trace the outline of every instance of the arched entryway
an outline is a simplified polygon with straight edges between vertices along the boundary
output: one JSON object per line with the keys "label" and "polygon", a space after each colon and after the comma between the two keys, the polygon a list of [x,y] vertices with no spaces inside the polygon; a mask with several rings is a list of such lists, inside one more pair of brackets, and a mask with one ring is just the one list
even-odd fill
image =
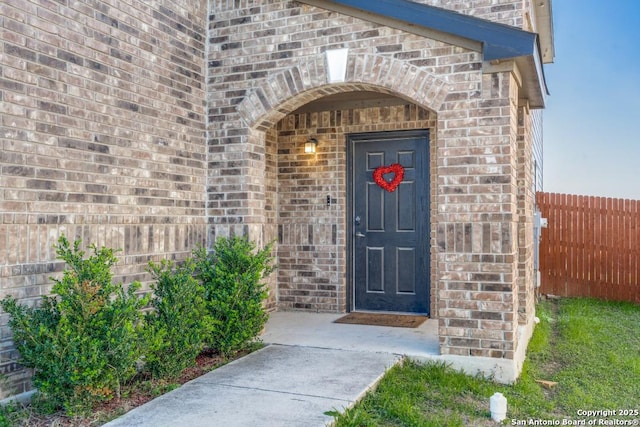
{"label": "arched entryway", "polygon": [[[434,113],[402,100],[394,98],[394,105],[377,106],[368,102],[358,107],[335,105],[329,108],[324,97],[317,103],[307,104],[284,117],[265,133],[267,188],[265,210],[270,221],[275,221],[275,230],[278,243],[277,306],[283,309],[300,309],[318,311],[346,311],[363,308],[386,311],[403,311],[396,308],[375,306],[362,307],[355,304],[356,283],[360,282],[368,272],[356,271],[353,265],[354,257],[368,254],[354,253],[354,245],[359,244],[356,233],[367,232],[363,229],[356,231],[352,220],[355,216],[353,202],[367,184],[359,183],[359,187],[354,186],[353,159],[372,156],[352,149],[354,136],[361,142],[369,136],[393,133],[397,141],[402,139],[398,133],[410,129],[423,132],[434,131],[436,123]],[[317,153],[305,153],[304,146],[310,137],[318,140]],[[406,195],[404,187],[391,193],[379,189],[380,197]],[[425,141],[419,150],[428,159],[432,147]],[[429,189],[428,165],[424,165],[426,182],[420,184]],[[428,297],[423,294],[422,307],[429,307]],[[422,237],[428,242],[428,220]],[[428,276],[421,278],[424,284],[431,282]],[[358,93],[350,93],[351,98],[357,98]],[[360,171],[360,175],[371,175],[366,171]],[[413,165],[407,163],[407,174]],[[394,145],[394,140],[388,140],[388,145]],[[379,294],[379,289],[374,289],[373,294]],[[426,252],[423,259],[430,258]]]}
{"label": "arched entryway", "polygon": [[[418,212],[426,213],[424,226],[420,228],[420,253],[409,255],[403,245],[389,249],[388,254],[401,252],[401,258],[390,261],[398,267],[385,273],[401,274],[401,283],[407,283],[405,271],[410,264],[426,264],[421,277],[414,278],[429,288],[415,298],[422,299],[415,310],[378,303],[358,304],[357,283],[370,276],[374,270],[358,271],[356,257],[380,258],[382,252],[373,250],[357,253],[354,223],[354,194],[360,192],[354,185],[353,156],[372,156],[354,149],[353,136],[358,135],[359,141],[366,140],[367,135],[394,135],[397,141],[405,139],[400,132],[418,131],[427,136],[416,147],[424,164],[416,185],[429,189],[436,179],[435,162],[438,124],[436,110],[446,94],[446,84],[430,74],[397,60],[369,55],[348,55],[343,81],[327,84],[326,61],[323,56],[275,75],[247,96],[237,109],[251,128],[250,140],[264,144],[265,162],[263,239],[278,241],[278,274],[273,281],[270,308],[341,312],[356,309],[383,311],[408,311],[429,312],[435,301],[435,269],[429,264],[431,225],[428,213],[433,196],[428,190],[419,197],[426,207]],[[314,137],[318,142],[317,153],[304,153],[304,142]],[[403,188],[388,197],[396,197],[395,203],[412,190]],[[371,282],[372,295],[380,292],[380,277]],[[393,160],[372,160],[396,163],[398,158],[395,152]],[[401,293],[409,294],[414,291],[408,286]],[[394,140],[387,140],[388,145],[394,145]]]}

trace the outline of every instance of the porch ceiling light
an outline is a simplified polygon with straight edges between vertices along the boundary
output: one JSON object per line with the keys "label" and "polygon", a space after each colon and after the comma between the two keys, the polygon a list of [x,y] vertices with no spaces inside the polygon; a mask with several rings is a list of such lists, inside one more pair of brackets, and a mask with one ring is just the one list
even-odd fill
{"label": "porch ceiling light", "polygon": [[316,149],[318,142],[319,141],[315,138],[309,138],[306,143],[305,141],[304,148],[304,152],[307,153],[316,153]]}

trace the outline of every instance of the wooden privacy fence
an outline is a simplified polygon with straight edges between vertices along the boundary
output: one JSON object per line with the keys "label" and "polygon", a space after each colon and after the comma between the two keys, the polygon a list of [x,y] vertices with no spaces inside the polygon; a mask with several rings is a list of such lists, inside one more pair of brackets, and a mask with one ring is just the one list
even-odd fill
{"label": "wooden privacy fence", "polygon": [[625,301],[640,303],[640,201],[633,200],[548,193],[537,193],[536,201],[543,217],[548,219],[548,228],[542,228],[539,257],[539,266],[541,277],[541,293],[572,297],[576,296]]}

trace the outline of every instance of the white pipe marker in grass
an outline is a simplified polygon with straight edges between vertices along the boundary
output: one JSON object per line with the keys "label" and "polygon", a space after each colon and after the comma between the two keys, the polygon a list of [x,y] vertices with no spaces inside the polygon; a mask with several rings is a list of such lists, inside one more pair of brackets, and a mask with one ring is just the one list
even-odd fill
{"label": "white pipe marker in grass", "polygon": [[496,392],[490,399],[490,410],[492,419],[497,422],[502,422],[506,418],[507,406],[507,400],[502,393]]}

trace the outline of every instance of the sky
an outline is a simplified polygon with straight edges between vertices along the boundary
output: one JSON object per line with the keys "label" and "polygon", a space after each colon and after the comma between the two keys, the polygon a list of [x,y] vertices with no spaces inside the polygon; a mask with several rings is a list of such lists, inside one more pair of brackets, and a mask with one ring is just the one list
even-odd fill
{"label": "sky", "polygon": [[544,114],[543,191],[550,192],[632,199],[640,199],[640,0],[553,0],[552,7],[555,43],[555,63],[545,65],[545,73],[550,94]]}

